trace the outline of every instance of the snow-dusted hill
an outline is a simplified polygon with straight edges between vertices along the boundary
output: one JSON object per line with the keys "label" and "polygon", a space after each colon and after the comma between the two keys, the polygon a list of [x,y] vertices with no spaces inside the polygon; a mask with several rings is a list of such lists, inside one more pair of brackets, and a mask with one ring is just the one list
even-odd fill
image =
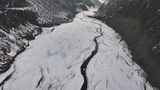
{"label": "snow-dusted hill", "polygon": [[96,6],[101,3],[96,0],[47,0],[0,0],[0,73],[2,73],[6,71],[10,68],[10,65],[14,62],[14,58],[20,53],[24,51],[27,46],[29,46],[28,42],[35,39],[35,37],[41,33],[42,31],[41,27],[47,27],[62,24],[60,23],[70,22],[74,18],[75,14],[82,10],[87,9],[87,8],[92,6]]}
{"label": "snow-dusted hill", "polygon": [[1,80],[0,85],[2,90],[152,90],[152,87],[146,82],[143,71],[140,67],[131,60],[131,56],[125,44],[125,42],[121,41],[120,36],[116,33],[110,28],[101,22],[97,20],[90,18],[86,17],[86,15],[91,13],[86,12],[82,12],[76,16],[73,22],[65,24],[55,27],[55,29],[52,28],[52,30],[44,28],[44,32],[40,35],[33,41],[30,42],[30,46],[26,50],[26,51],[19,55],[8,72],[5,73],[0,76]]}

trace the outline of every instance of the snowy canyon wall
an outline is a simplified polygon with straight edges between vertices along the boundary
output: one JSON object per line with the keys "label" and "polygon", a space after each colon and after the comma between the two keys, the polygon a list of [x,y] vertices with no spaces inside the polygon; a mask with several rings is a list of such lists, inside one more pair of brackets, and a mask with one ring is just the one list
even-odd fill
{"label": "snowy canyon wall", "polygon": [[43,27],[48,27],[60,24],[61,23],[67,22],[71,21],[75,14],[81,9],[87,9],[87,6],[94,6],[93,0],[92,1],[86,0],[38,0],[0,0],[0,73],[5,72],[10,66],[16,56],[24,50],[29,45],[28,43],[29,41],[34,39],[37,35],[41,33]]}
{"label": "snowy canyon wall", "polygon": [[148,75],[148,79],[154,87],[155,86],[160,87],[160,69],[159,71],[160,65],[160,51],[159,47],[160,43],[160,15],[159,11],[160,5],[160,1],[158,0],[107,0],[101,7],[97,13],[96,17],[100,19],[106,23],[108,25],[116,30],[128,44],[130,49],[132,52],[133,58],[145,71]]}

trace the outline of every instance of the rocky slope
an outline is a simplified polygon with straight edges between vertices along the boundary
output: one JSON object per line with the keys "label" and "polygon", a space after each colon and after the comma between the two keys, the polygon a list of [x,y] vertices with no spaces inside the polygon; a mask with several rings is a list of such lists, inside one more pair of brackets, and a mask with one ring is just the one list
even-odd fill
{"label": "rocky slope", "polygon": [[31,11],[29,11],[26,7],[30,4],[23,0],[1,0],[0,3],[0,73],[1,73],[7,70],[10,66],[10,65],[14,60],[14,59],[18,54],[19,53],[24,50],[27,45],[28,47],[28,42],[29,40],[33,40],[35,36],[41,33],[41,28],[38,26],[33,24],[33,21],[36,21],[36,15]]}
{"label": "rocky slope", "polygon": [[91,2],[93,1],[85,0],[37,0],[0,0],[0,73],[1,73],[7,70],[10,66],[16,56],[20,53],[30,44],[27,43],[31,40],[35,39],[36,36],[42,32],[42,27],[46,27],[56,25],[62,23],[71,21],[74,16],[79,10],[83,9],[87,9],[87,6],[93,6],[95,5]]}
{"label": "rocky slope", "polygon": [[131,51],[132,51],[133,59],[144,69],[148,76],[147,78],[151,83],[151,84],[160,88],[160,60],[160,45],[160,15],[159,11],[160,5],[160,1],[158,0],[108,0],[110,1],[107,0],[99,10],[97,14],[97,18],[101,19],[103,21],[108,25],[116,30],[128,44]]}
{"label": "rocky slope", "polygon": [[62,22],[66,22],[70,21],[70,19],[74,17],[76,13],[82,10],[87,10],[88,8],[86,7],[94,6],[92,7],[98,6],[101,4],[97,1],[99,0],[68,0],[70,1],[66,0],[26,0],[31,3],[32,7],[32,11],[37,12],[39,17],[38,16],[38,20],[39,24],[45,25],[44,24],[47,26],[52,26],[53,24],[57,24],[55,25],[62,23]]}

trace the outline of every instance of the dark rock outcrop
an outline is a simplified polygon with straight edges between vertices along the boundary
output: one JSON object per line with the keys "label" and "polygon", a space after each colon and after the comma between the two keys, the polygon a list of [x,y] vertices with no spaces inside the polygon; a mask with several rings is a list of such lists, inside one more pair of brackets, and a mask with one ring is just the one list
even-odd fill
{"label": "dark rock outcrop", "polygon": [[160,1],[158,0],[111,0],[107,0],[101,7],[97,13],[96,17],[100,19],[106,23],[108,25],[116,30],[122,37],[127,43],[131,51],[133,56],[133,60],[135,60],[144,70],[147,74],[148,75],[147,79],[149,80],[152,85],[160,88],[160,40]]}

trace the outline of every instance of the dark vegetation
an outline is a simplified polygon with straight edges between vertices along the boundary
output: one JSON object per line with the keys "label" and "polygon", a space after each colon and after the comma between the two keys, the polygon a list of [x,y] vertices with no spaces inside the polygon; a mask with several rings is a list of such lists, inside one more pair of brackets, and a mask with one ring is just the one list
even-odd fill
{"label": "dark vegetation", "polygon": [[[26,41],[32,40],[36,37],[35,36],[42,32],[40,27],[35,24],[37,24],[36,19],[37,19],[37,15],[36,13],[29,10],[24,10],[22,9],[30,5],[29,4],[29,3],[24,0],[0,0],[0,73],[2,73],[9,69],[10,65],[13,63],[14,59],[19,53],[23,51],[28,44],[29,43],[24,42],[24,40],[28,40]],[[14,53],[16,54],[9,54],[11,53],[15,52]],[[19,48],[16,48],[17,47]]]}
{"label": "dark vegetation", "polygon": [[96,16],[97,18],[102,20],[103,21],[108,25],[117,31],[127,43],[131,51],[133,56],[133,60],[142,67],[147,74],[147,80],[149,80],[152,85],[160,88],[160,8],[160,1],[158,0],[109,0],[109,3],[107,4],[102,5],[98,12]]}
{"label": "dark vegetation", "polygon": [[[0,26],[2,30],[6,30],[6,32],[9,32],[12,27],[15,28],[17,28],[20,24],[24,25],[28,22],[32,23],[36,23],[35,22],[37,18],[36,12],[35,14],[34,12],[27,10],[20,10],[16,9],[16,8],[21,8],[29,6],[29,2],[28,4],[25,0],[1,0],[0,3]],[[13,9],[11,8],[15,8],[15,9],[11,10]]]}

